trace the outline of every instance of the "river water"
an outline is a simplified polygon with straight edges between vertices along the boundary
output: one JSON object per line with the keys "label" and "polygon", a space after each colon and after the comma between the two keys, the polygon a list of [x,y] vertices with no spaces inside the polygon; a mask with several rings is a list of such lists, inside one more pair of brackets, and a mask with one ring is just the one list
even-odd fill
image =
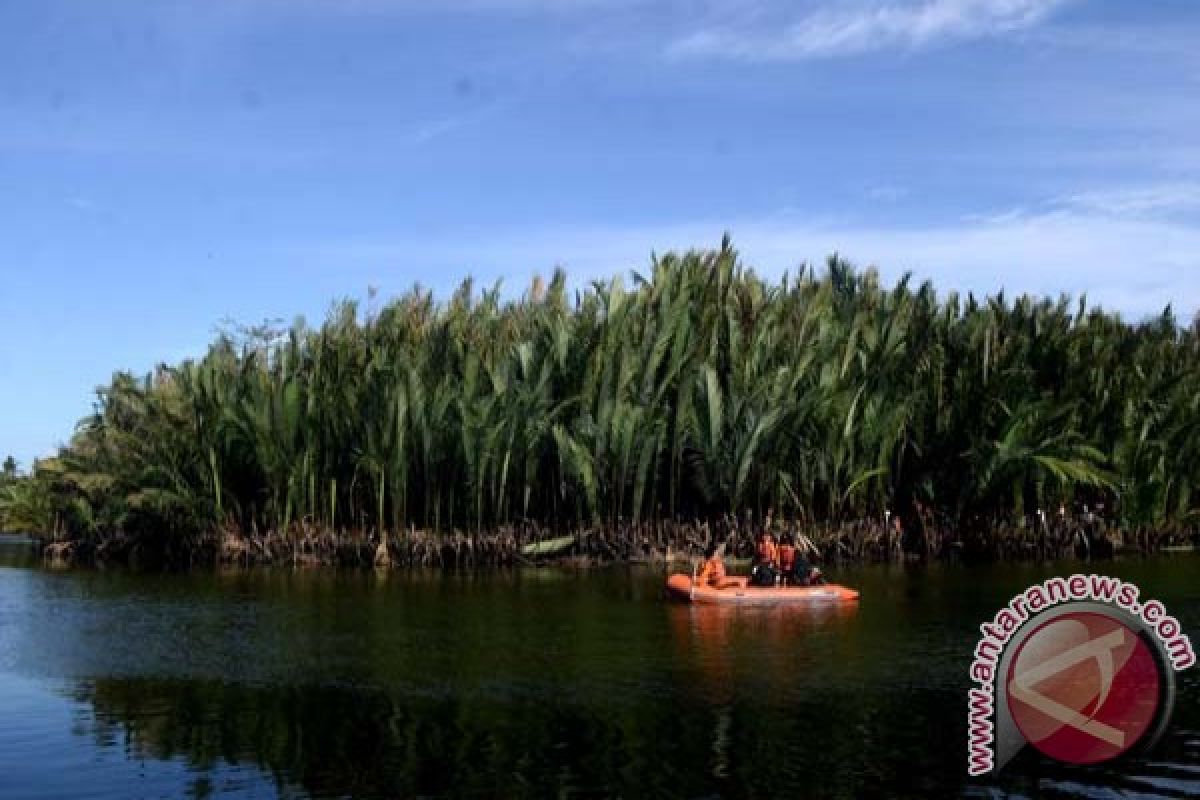
{"label": "river water", "polygon": [[[693,608],[663,601],[661,572],[641,567],[572,572],[549,569],[480,574],[271,570],[175,574],[43,569],[22,543],[0,544],[0,798],[531,796],[535,797],[944,797],[1183,797],[1200,795],[1200,669],[1181,674],[1175,716],[1157,753],[1110,768],[1058,768],[1026,752],[998,779],[968,780],[965,774],[967,669],[979,626],[1015,593],[1046,576],[1076,572],[1080,564],[858,568],[834,577],[863,591],[858,607],[797,610]],[[1200,558],[1188,556],[1111,562],[1087,568],[1135,581],[1179,618],[1195,640],[1200,616]]]}

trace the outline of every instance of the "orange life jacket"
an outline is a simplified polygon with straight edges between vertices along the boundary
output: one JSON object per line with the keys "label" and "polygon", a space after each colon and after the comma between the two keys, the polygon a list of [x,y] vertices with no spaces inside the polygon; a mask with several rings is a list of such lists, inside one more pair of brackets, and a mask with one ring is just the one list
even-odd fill
{"label": "orange life jacket", "polygon": [[779,565],[782,570],[789,572],[793,567],[795,562],[796,546],[785,544],[779,546]]}
{"label": "orange life jacket", "polygon": [[719,557],[715,556],[705,562],[697,579],[697,583],[702,586],[707,585],[711,585],[715,586],[725,579],[726,575],[726,570],[723,562]]}

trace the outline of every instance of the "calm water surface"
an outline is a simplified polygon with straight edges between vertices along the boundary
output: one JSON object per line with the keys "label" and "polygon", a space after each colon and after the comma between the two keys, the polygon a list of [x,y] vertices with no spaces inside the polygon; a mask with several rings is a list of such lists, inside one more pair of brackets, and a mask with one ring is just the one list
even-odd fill
{"label": "calm water surface", "polygon": [[[1020,589],[1051,574],[1068,574],[1079,565],[847,569],[836,577],[864,591],[857,609],[771,610],[690,608],[663,602],[661,572],[633,569],[576,572],[537,570],[482,575],[269,571],[168,575],[110,571],[48,571],[30,558],[26,545],[0,543],[0,798],[527,796],[534,797],[681,796],[939,797],[943,796],[1184,797],[1200,795],[1200,694],[1196,669],[1181,676],[1179,701],[1169,735],[1152,758],[1108,769],[1057,768],[1026,753],[998,783],[965,780],[965,674],[980,624]],[[1140,583],[1145,594],[1160,598],[1195,639],[1200,615],[1200,559],[1191,556],[1114,562],[1099,569]]]}

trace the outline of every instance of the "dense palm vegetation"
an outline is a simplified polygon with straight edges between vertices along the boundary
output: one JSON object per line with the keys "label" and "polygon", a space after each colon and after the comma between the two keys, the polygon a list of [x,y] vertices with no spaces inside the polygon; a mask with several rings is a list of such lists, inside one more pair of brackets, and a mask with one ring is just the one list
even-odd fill
{"label": "dense palm vegetation", "polygon": [[726,241],[719,250],[655,258],[648,273],[571,292],[561,272],[512,303],[467,281],[444,305],[417,289],[366,315],[351,302],[336,307],[322,327],[221,335],[204,357],[139,378],[118,373],[58,457],[41,462],[30,480],[5,488],[0,510],[9,524],[90,540],[114,535],[186,542],[210,535],[295,537],[316,531],[404,536],[418,531],[484,533],[536,523],[540,530],[634,529],[659,519],[711,519],[752,509],[826,528],[913,507],[953,528],[1022,526],[1040,510],[1097,502],[1127,531],[1188,531],[1200,499],[1200,327],[1181,328],[1169,311],[1139,326],[1069,299],[939,296],[931,285],[882,287],[875,271],[857,272],[839,260],[773,284],[743,267]]}

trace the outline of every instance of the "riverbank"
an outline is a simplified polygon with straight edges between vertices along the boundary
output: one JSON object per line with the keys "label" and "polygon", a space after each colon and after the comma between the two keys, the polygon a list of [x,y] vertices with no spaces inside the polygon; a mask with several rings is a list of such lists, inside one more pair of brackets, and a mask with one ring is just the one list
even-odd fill
{"label": "riverbank", "polygon": [[[730,563],[749,562],[760,526],[742,525],[728,517],[713,522],[658,520],[644,523],[557,530],[536,525],[505,526],[493,531],[440,533],[414,529],[380,536],[372,530],[330,531],[300,524],[288,532],[245,535],[230,530],[194,536],[125,535],[67,538],[34,538],[44,561],[54,565],[129,564],[172,568],[269,565],[398,568],[409,567],[482,568],[544,563],[590,566],[617,563],[659,563],[696,560],[710,544],[720,545]],[[1185,529],[1124,531],[1098,520],[1063,519],[1053,523],[975,526],[958,530],[924,521],[904,527],[863,520],[811,527],[788,524],[771,526],[776,537],[789,532],[812,560],[825,564],[875,563],[908,559],[989,561],[1050,560],[1072,557],[1105,558],[1120,553],[1151,553],[1194,549],[1200,541],[1197,531]]]}

